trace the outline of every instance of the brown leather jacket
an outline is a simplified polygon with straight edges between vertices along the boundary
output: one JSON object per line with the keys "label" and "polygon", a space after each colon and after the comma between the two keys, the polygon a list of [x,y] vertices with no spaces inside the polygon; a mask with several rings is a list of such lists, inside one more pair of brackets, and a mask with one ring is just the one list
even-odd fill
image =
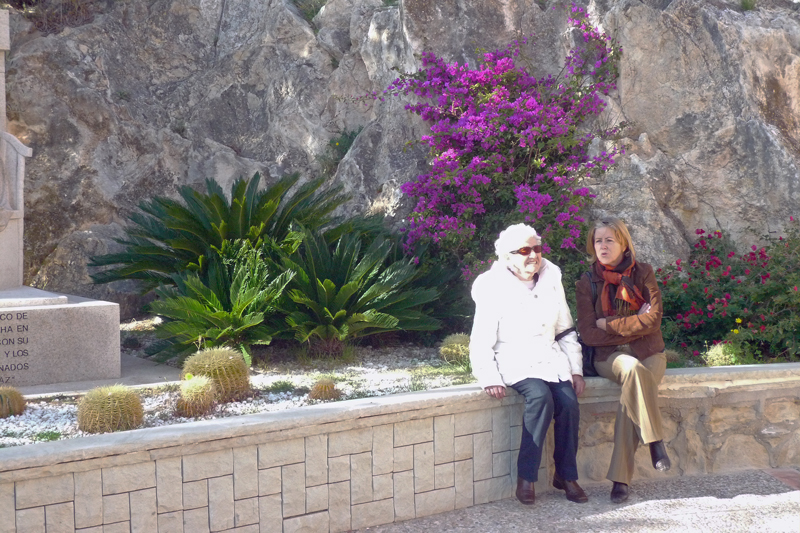
{"label": "brown leather jacket", "polygon": [[594,270],[594,266],[590,269],[591,279],[597,289],[597,300],[593,307],[592,302],[592,292],[590,284],[585,273],[576,283],[577,315],[577,327],[583,343],[595,347],[595,361],[605,361],[618,345],[629,344],[632,352],[641,361],[652,355],[664,351],[665,347],[660,327],[663,313],[661,294],[652,268],[649,264],[637,262],[632,273],[632,281],[652,307],[648,313],[623,317],[612,317],[607,320],[605,331],[596,326],[596,319],[605,317],[602,308],[601,298],[604,281]]}

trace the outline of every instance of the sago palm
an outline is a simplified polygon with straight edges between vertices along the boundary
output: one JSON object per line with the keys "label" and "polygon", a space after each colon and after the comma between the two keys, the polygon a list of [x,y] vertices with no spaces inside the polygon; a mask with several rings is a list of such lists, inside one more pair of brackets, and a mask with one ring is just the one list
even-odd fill
{"label": "sago palm", "polygon": [[302,243],[293,254],[283,254],[280,259],[284,268],[297,273],[288,287],[289,301],[284,303],[288,323],[298,341],[327,345],[323,350],[335,351],[335,347],[348,340],[383,332],[399,330],[434,330],[439,328],[439,321],[426,315],[422,307],[438,297],[437,289],[413,287],[417,268],[410,260],[400,259],[387,265],[385,261],[392,248],[392,242],[380,237],[376,239],[362,253],[360,237],[352,235],[344,235],[331,247],[323,238],[307,230]]}
{"label": "sago palm", "polygon": [[[126,248],[122,252],[93,257],[89,266],[112,266],[91,276],[96,284],[126,279],[142,280],[145,292],[161,284],[173,285],[173,275],[190,270],[205,272],[210,252],[213,248],[220,249],[225,241],[246,239],[255,245],[267,236],[278,242],[285,240],[294,222],[311,228],[320,229],[333,225],[336,221],[330,214],[348,198],[341,194],[341,186],[323,189],[324,179],[312,180],[289,192],[298,183],[299,175],[295,174],[284,177],[259,193],[260,174],[256,173],[250,180],[239,179],[232,184],[229,201],[219,184],[212,179],[206,180],[206,193],[200,192],[187,186],[179,187],[180,201],[162,196],[140,203],[140,211],[130,216],[130,224],[126,230],[127,237],[116,241]],[[351,222],[332,235],[335,239],[341,232],[353,230]]]}
{"label": "sago palm", "polygon": [[156,334],[162,341],[149,350],[150,354],[158,353],[163,360],[177,355],[180,359],[200,349],[227,346],[240,349],[250,365],[250,346],[254,344],[269,344],[274,334],[285,327],[276,313],[276,302],[281,296],[286,285],[294,277],[294,272],[271,269],[264,259],[264,248],[254,248],[246,239],[225,247],[211,256],[208,274],[205,280],[193,271],[174,278],[175,286],[155,289],[159,299],[150,304],[150,310],[167,319],[156,328]]}

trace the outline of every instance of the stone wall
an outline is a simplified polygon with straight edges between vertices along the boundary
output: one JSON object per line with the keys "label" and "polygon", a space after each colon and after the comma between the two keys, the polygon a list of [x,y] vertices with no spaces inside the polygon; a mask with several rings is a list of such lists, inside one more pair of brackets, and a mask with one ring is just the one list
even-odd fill
{"label": "stone wall", "polygon": [[[447,389],[318,405],[290,411],[207,421],[0,450],[0,532],[105,531],[250,531],[255,532],[344,531],[434,514],[512,496],[516,473],[515,462],[520,436],[521,398],[514,394],[500,402],[487,397],[473,385]],[[800,364],[668,372],[660,391],[673,467],[668,475],[697,474],[774,466],[800,465]],[[583,483],[602,480],[607,467],[617,387],[602,378],[590,378],[582,404],[580,468]],[[540,471],[537,491],[546,492],[551,460]],[[644,454],[640,459],[638,476],[656,476]],[[553,455],[550,440],[544,457]]]}

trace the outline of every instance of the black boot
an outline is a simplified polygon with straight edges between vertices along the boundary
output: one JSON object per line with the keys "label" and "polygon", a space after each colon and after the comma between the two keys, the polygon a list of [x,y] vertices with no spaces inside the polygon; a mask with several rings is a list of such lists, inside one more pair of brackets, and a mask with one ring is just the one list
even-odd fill
{"label": "black boot", "polygon": [[666,472],[670,469],[671,465],[665,446],[662,440],[657,441],[649,444],[652,463],[654,468],[662,472]]}
{"label": "black boot", "polygon": [[623,503],[628,499],[629,493],[627,484],[618,482],[613,482],[613,485],[610,497],[611,503]]}

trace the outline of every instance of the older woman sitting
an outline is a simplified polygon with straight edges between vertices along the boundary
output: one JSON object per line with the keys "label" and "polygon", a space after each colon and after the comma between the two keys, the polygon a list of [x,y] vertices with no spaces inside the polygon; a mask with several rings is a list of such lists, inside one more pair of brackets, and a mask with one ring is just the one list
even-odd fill
{"label": "older woman sitting", "polygon": [[525,398],[522,437],[518,460],[517,499],[524,504],[533,504],[535,500],[534,483],[537,479],[545,437],[551,421],[555,418],[555,470],[553,486],[566,492],[567,499],[580,504],[589,500],[577,482],[578,476],[576,460],[578,442],[579,410],[577,396],[583,392],[582,357],[561,282],[561,273],[558,267],[541,256],[542,247],[539,236],[533,228],[524,224],[516,224],[501,232],[495,244],[498,260],[489,271],[478,276],[473,285],[472,296],[477,304],[470,344],[470,355],[473,371],[479,383],[490,396],[501,400],[505,395],[505,387],[510,386]]}

